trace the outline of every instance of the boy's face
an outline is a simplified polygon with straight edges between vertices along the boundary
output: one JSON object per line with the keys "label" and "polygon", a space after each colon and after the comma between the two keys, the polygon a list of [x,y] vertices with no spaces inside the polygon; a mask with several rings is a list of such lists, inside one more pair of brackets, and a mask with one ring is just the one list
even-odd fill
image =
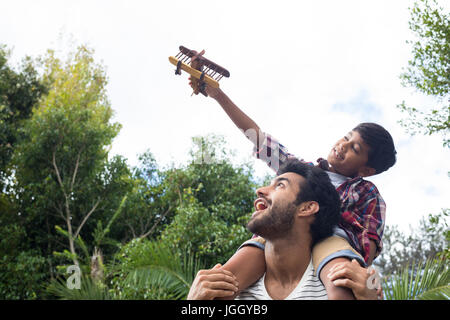
{"label": "boy's face", "polygon": [[375,169],[367,166],[369,150],[369,146],[366,144],[357,131],[351,131],[344,136],[344,137],[337,141],[331,150],[327,158],[328,162],[331,167],[330,171],[335,172],[348,177],[354,177],[358,176],[365,177],[375,174]]}

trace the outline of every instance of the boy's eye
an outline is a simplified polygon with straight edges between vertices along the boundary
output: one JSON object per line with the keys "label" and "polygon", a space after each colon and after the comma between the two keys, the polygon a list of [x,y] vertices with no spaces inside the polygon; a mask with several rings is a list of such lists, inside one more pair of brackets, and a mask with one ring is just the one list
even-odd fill
{"label": "boy's eye", "polygon": [[276,187],[283,186],[285,185],[281,182],[280,182],[278,183],[277,183]]}
{"label": "boy's eye", "polygon": [[361,150],[361,146],[358,144],[354,144],[352,147],[355,152],[355,153],[359,154]]}

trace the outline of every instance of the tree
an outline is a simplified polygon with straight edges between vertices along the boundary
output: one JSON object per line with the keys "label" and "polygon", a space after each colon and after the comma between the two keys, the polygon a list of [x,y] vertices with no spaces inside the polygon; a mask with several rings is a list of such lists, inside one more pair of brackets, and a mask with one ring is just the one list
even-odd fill
{"label": "tree", "polygon": [[405,101],[398,105],[399,109],[409,116],[399,122],[412,134],[419,132],[429,135],[439,133],[443,135],[443,142],[444,146],[450,147],[450,140],[448,136],[450,125],[450,102],[449,98],[450,86],[450,13],[446,13],[443,8],[439,8],[436,0],[420,0],[415,2],[411,12],[410,28],[417,37],[416,41],[411,41],[413,58],[409,62],[405,72],[401,74],[402,85],[413,87],[422,93],[436,98],[436,105],[428,108],[422,108],[407,106]]}
{"label": "tree", "polygon": [[227,261],[243,241],[251,237],[245,226],[250,217],[255,196],[256,183],[253,179],[250,165],[243,164],[234,167],[231,162],[232,151],[227,148],[223,137],[212,135],[204,137],[194,137],[191,152],[191,160],[183,172],[188,183],[184,184],[180,194],[181,198],[172,222],[165,228],[161,235],[161,239],[175,249],[194,253],[208,265]]}
{"label": "tree", "polygon": [[29,57],[24,58],[18,66],[13,68],[8,61],[12,52],[0,44],[0,240],[0,299],[35,299],[40,295],[41,289],[40,283],[47,276],[47,259],[41,256],[39,250],[31,247],[27,241],[27,231],[21,223],[12,196],[8,192],[11,180],[10,160],[15,148],[19,135],[19,131],[23,121],[31,116],[32,109],[37,103],[42,95],[47,92],[47,88],[37,70],[35,62]]}
{"label": "tree", "polygon": [[[29,235],[39,247],[51,246],[46,252],[66,249],[66,256],[70,258],[75,265],[79,265],[76,243],[84,231],[85,239],[93,233],[99,220],[108,221],[119,206],[120,202],[129,189],[130,173],[124,159],[117,156],[108,161],[108,148],[119,131],[121,125],[111,122],[112,112],[106,93],[107,78],[103,67],[94,62],[92,50],[81,45],[77,50],[69,54],[67,61],[63,62],[50,50],[42,60],[43,76],[45,82],[49,84],[49,91],[34,110],[31,118],[25,121],[21,132],[22,136],[13,155],[13,165],[15,183],[14,192],[20,212],[30,229]],[[55,224],[67,233],[67,239],[58,238],[54,229]],[[61,245],[61,241],[69,241],[67,246]]]}
{"label": "tree", "polygon": [[450,213],[450,209],[443,209],[440,214],[433,215],[429,215],[428,218],[422,218],[418,226],[414,228],[407,234],[399,230],[397,226],[387,226],[383,236],[383,243],[384,247],[382,253],[374,262],[384,276],[388,276],[394,274],[408,266],[411,266],[411,261],[424,261],[440,257],[447,257],[449,248],[449,231],[446,220]]}
{"label": "tree", "polygon": [[114,231],[118,238],[124,243],[136,238],[149,238],[156,239],[164,228],[172,219],[175,213],[175,209],[179,203],[181,189],[188,184],[182,171],[175,168],[160,169],[152,153],[148,150],[139,156],[139,163],[137,167],[133,168],[132,180],[133,186],[133,190],[129,195],[126,205],[124,206],[123,213],[119,219]]}
{"label": "tree", "polygon": [[[450,140],[448,136],[450,125],[450,24],[450,14],[439,7],[436,0],[420,0],[415,2],[411,12],[409,27],[417,37],[416,41],[411,41],[413,58],[408,62],[408,67],[400,76],[403,85],[412,87],[424,94],[433,97],[436,105],[432,107],[424,108],[407,106],[404,101],[396,107],[409,116],[399,122],[412,134],[420,132],[427,135],[436,134],[443,134],[443,147],[450,147]],[[443,209],[441,214],[430,216],[428,221],[422,221],[421,235],[413,234],[406,238],[401,233],[394,229],[387,233],[388,246],[393,252],[389,253],[387,259],[384,253],[379,262],[383,267],[385,272],[393,275],[393,280],[387,284],[388,293],[390,297],[404,299],[429,297],[450,299],[448,266],[449,250],[448,244],[450,239],[446,218],[449,214],[449,209]],[[439,257],[440,261],[433,262],[435,256]],[[419,260],[418,264],[410,263]],[[443,260],[443,269],[440,264]]]}
{"label": "tree", "polygon": [[7,166],[11,158],[18,136],[18,129],[20,128],[22,120],[29,118],[31,115],[32,109],[36,104],[41,96],[48,91],[37,71],[34,62],[30,57],[26,57],[22,62],[17,71],[7,63],[11,52],[4,46],[0,44],[0,190],[3,191],[5,182]]}
{"label": "tree", "polygon": [[422,218],[418,227],[412,229],[408,235],[400,231],[397,226],[387,227],[383,238],[384,248],[380,257],[375,260],[374,264],[381,269],[384,290],[386,299],[393,300],[420,299],[450,299],[450,275],[448,261],[450,233],[446,220],[450,214],[450,210],[444,209],[438,214],[429,214],[428,219]]}

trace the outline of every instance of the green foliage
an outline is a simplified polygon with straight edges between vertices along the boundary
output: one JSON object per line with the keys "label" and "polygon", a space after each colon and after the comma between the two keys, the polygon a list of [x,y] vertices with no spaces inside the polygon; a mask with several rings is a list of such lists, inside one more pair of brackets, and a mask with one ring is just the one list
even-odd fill
{"label": "green foliage", "polygon": [[123,208],[123,213],[118,219],[114,229],[115,234],[119,235],[123,242],[140,237],[157,238],[160,234],[165,225],[169,223],[175,214],[175,209],[179,202],[179,193],[185,183],[186,184],[183,173],[179,170],[172,168],[164,170],[159,168],[151,152],[147,151],[139,157],[140,162],[138,166],[133,169],[132,180],[132,190],[129,194],[127,201]]}
{"label": "green foliage", "polygon": [[32,109],[36,104],[41,96],[48,91],[42,80],[39,76],[34,62],[31,58],[27,57],[23,60],[18,70],[14,70],[8,63],[10,52],[6,47],[0,44],[0,190],[3,190],[5,181],[4,180],[7,176],[7,166],[13,153],[16,142],[18,138],[18,130],[21,126],[21,122],[31,116]]}
{"label": "green foliage", "polygon": [[450,216],[450,209],[442,209],[441,213],[435,214],[429,214],[429,221],[431,225],[427,228],[430,233],[441,234],[445,240],[445,245],[440,252],[437,253],[437,257],[446,259],[450,259],[450,229],[448,224],[448,220]]}
{"label": "green foliage", "polygon": [[[96,244],[92,237],[100,237],[105,231],[97,221],[108,221],[113,217],[122,197],[129,191],[130,179],[130,172],[124,159],[118,155],[108,160],[108,147],[120,129],[120,124],[111,123],[112,111],[106,95],[107,80],[103,67],[94,62],[93,52],[82,45],[63,62],[50,50],[42,60],[43,78],[50,88],[47,95],[40,100],[39,107],[34,109],[32,117],[24,122],[21,130],[22,136],[17,145],[12,161],[15,174],[13,189],[19,200],[17,205],[24,216],[26,226],[34,231],[29,234],[38,245],[49,242],[49,237],[53,239],[52,246],[45,253],[49,255],[55,251],[69,250],[71,259],[77,265],[76,243],[85,251]],[[55,225],[66,231],[67,248],[61,246],[57,234],[51,234]],[[89,242],[88,249],[81,238],[82,233],[85,241]],[[58,256],[69,258],[68,254]],[[95,215],[96,219],[89,220]]]}
{"label": "green foliage", "polygon": [[450,106],[449,102],[450,84],[450,13],[446,13],[443,8],[439,8],[436,0],[421,0],[414,3],[414,7],[410,9],[411,15],[409,26],[416,36],[417,40],[407,42],[412,44],[412,51],[413,57],[408,63],[408,67],[401,76],[402,84],[416,88],[420,92],[437,98],[437,105],[425,111],[421,108],[407,106],[404,100],[397,107],[409,116],[399,122],[412,134],[419,132],[429,134],[441,133],[444,137],[444,146],[450,147],[450,141],[448,137],[450,126]]}
{"label": "green foliage", "polygon": [[424,262],[414,263],[405,267],[397,274],[385,278],[383,288],[386,299],[391,300],[433,300],[437,299],[450,300],[449,292],[450,288],[450,269],[447,259],[429,259]]}
{"label": "green foliage", "polygon": [[186,297],[189,291],[190,286],[198,270],[202,268],[202,264],[199,261],[193,254],[188,252],[182,255],[171,249],[162,242],[151,241],[144,239],[135,239],[124,246],[117,256],[117,260],[113,270],[115,270],[111,283],[113,288],[112,290],[117,297],[121,299],[182,299]]}
{"label": "green foliage", "polygon": [[2,255],[0,259],[0,299],[39,299],[42,295],[44,289],[42,284],[47,277],[48,268],[47,259],[41,256],[37,250],[29,250],[27,251],[19,251],[9,255]]}
{"label": "green foliage", "polygon": [[0,211],[0,299],[36,299],[40,297],[43,290],[42,283],[48,276],[48,261],[40,253],[39,248],[30,249],[31,245],[27,241],[27,233],[25,229],[21,224],[20,218],[12,207],[3,207],[8,209]]}
{"label": "green foliage", "polygon": [[242,224],[227,224],[227,220],[222,218],[227,212],[228,204],[224,203],[210,211],[199,203],[197,199],[193,197],[190,189],[187,189],[184,198],[183,205],[177,208],[177,214],[172,222],[163,233],[161,237],[161,241],[168,244],[174,250],[184,250],[195,253],[206,261],[207,265],[211,265],[220,262],[225,263],[232,255],[242,242],[250,238],[251,235]]}
{"label": "green foliage", "polygon": [[69,289],[67,286],[66,281],[62,280],[53,280],[50,284],[47,289],[47,293],[56,297],[62,300],[110,300],[114,299],[114,295],[110,293],[107,287],[95,281],[88,276],[85,276],[80,279],[80,289]]}
{"label": "green foliage", "polygon": [[450,92],[450,76],[448,72],[450,65],[450,14],[445,12],[443,8],[438,7],[438,2],[435,0],[420,0],[415,2],[413,8],[410,8],[411,16],[409,23],[410,30],[417,36],[417,41],[407,41],[412,45],[413,55],[413,59],[408,62],[409,65],[406,72],[402,74],[401,78],[405,86],[412,86],[424,93],[443,97]]}
{"label": "green foliage", "polygon": [[383,287],[386,299],[393,300],[420,299],[450,299],[449,291],[450,285],[450,276],[448,259],[449,245],[449,231],[447,221],[449,210],[444,208],[439,214],[429,214],[428,219],[422,218],[418,228],[412,229],[408,236],[394,227],[387,227],[383,238],[384,248],[381,255],[374,263],[380,268],[384,279]]}
{"label": "green foliage", "polygon": [[[232,166],[229,156],[233,153],[226,148],[223,138],[213,135],[193,138],[194,145],[191,151],[192,160],[183,172],[183,184],[177,184],[183,188],[178,191],[180,200],[173,220],[164,230],[161,235],[161,239],[175,250],[188,250],[195,253],[209,265],[227,261],[243,241],[248,239],[251,235],[245,227],[252,211],[254,197],[255,184],[252,179],[251,171],[249,165]],[[202,162],[207,158],[208,162]]]}
{"label": "green foliage", "polygon": [[449,231],[446,219],[449,214],[449,209],[443,209],[440,213],[433,215],[429,214],[428,218],[422,218],[418,226],[411,229],[409,234],[402,232],[395,226],[386,226],[383,238],[383,243],[384,247],[381,255],[373,262],[380,269],[383,275],[392,274],[410,265],[410,261],[424,261],[438,257],[448,257],[449,243]]}

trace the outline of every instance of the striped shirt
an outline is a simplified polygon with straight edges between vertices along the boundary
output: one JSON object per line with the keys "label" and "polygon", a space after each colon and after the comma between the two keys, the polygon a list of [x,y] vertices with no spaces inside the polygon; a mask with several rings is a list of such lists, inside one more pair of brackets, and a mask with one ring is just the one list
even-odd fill
{"label": "striped shirt", "polygon": [[[384,231],[386,206],[384,201],[376,187],[372,182],[365,180],[361,177],[356,177],[347,179],[340,185],[336,189],[340,196],[341,202],[341,221],[339,225],[345,232],[350,240],[350,244],[360,253],[367,263],[369,259],[370,249],[370,240],[374,241],[376,245],[376,250],[375,257],[378,256],[382,249],[382,236]],[[287,160],[291,158],[296,158],[294,155],[288,152],[287,148],[280,143],[269,134],[264,134],[264,140],[259,150],[254,149],[254,155],[266,163],[271,169],[277,172],[280,166]],[[318,166],[327,171],[328,165],[324,159],[318,159]],[[311,165],[315,165],[311,162],[305,162]]]}
{"label": "striped shirt", "polygon": [[[296,287],[284,300],[327,300],[328,298],[326,290],[324,286],[321,282],[318,277],[314,275],[314,270],[311,260],[301,279]],[[259,280],[249,287],[241,292],[236,298],[236,300],[273,300],[268,293],[265,286],[265,273]]]}

